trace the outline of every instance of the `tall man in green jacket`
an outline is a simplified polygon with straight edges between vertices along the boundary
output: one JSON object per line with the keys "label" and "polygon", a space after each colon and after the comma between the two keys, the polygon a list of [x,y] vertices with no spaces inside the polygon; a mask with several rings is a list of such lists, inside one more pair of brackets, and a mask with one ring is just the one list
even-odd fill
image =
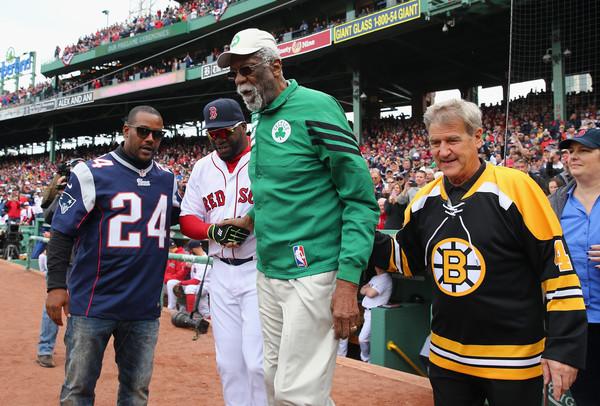
{"label": "tall man in green jacket", "polygon": [[330,395],[338,338],[345,338],[357,329],[359,314],[357,302],[357,285],[362,270],[366,267],[371,250],[379,211],[373,193],[370,175],[341,107],[332,96],[297,85],[296,80],[284,80],[281,61],[275,41],[271,34],[257,29],[247,29],[235,34],[228,51],[220,55],[217,62],[221,68],[230,67],[229,75],[252,115],[251,156],[249,167],[254,207],[247,217],[233,221],[240,226],[253,229],[257,238],[258,272],[257,285],[264,343],[264,364],[267,392],[270,405],[295,404],[333,405]]}

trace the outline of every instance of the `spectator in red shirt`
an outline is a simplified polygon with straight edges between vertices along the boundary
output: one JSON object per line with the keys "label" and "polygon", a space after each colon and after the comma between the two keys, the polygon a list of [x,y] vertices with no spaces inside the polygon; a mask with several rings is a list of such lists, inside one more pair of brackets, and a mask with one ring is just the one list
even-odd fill
{"label": "spectator in red shirt", "polygon": [[[168,259],[164,279],[168,300],[167,306],[169,310],[176,310],[176,298],[173,292],[173,287],[182,281],[187,279],[189,273],[189,269],[184,262]],[[170,253],[186,253],[182,248],[177,246],[173,240],[171,240],[169,250]]]}
{"label": "spectator in red shirt", "polygon": [[21,213],[21,204],[18,198],[18,192],[16,192],[11,195],[11,199],[6,203],[5,207],[8,217],[10,221],[19,222]]}
{"label": "spectator in red shirt", "polygon": [[[186,267],[184,262],[168,259],[164,279],[164,283],[166,283],[170,280],[174,279],[178,280],[182,280],[186,279],[187,273]],[[185,253],[184,249],[177,246],[173,240],[171,240],[169,250],[170,253],[174,253],[181,254]]]}

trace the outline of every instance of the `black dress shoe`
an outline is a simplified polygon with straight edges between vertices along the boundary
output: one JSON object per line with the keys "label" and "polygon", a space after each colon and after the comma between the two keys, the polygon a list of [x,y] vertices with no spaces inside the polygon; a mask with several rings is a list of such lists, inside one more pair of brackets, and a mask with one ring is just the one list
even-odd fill
{"label": "black dress shoe", "polygon": [[37,358],[37,363],[41,366],[47,368],[51,368],[55,367],[55,364],[52,355],[38,355]]}

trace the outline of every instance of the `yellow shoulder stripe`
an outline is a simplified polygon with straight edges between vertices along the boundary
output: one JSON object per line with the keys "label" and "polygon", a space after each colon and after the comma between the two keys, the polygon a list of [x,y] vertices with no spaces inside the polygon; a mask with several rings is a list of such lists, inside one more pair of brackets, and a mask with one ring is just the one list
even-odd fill
{"label": "yellow shoulder stripe", "polygon": [[439,194],[434,188],[439,187],[441,194],[443,191],[443,181],[442,183],[443,176],[427,184],[419,190],[412,201],[411,200],[405,210],[403,227],[410,221],[411,214],[413,209],[414,204],[422,205],[427,198],[428,198],[430,194],[437,196]]}
{"label": "yellow shoulder stripe", "polygon": [[521,215],[526,226],[535,238],[541,241],[550,240],[558,236],[562,236],[562,230],[559,221],[551,207],[547,198],[539,187],[532,178],[520,171],[514,169],[495,166],[488,164],[486,168],[480,177],[471,188],[462,198],[465,199],[474,194],[486,184],[491,183],[497,185],[499,198],[507,198],[514,203]]}

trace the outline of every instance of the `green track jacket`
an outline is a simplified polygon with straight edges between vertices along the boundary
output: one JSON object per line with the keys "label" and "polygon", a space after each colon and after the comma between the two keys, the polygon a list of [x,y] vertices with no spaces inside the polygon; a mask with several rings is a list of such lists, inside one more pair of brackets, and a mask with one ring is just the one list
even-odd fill
{"label": "green track jacket", "polygon": [[250,214],[254,219],[257,241],[258,269],[268,277],[287,280],[337,270],[337,278],[357,283],[370,255],[379,211],[369,173],[341,107],[332,96],[297,85],[296,80],[290,80],[286,89],[266,108],[253,114],[252,149],[249,170],[255,207]]}

